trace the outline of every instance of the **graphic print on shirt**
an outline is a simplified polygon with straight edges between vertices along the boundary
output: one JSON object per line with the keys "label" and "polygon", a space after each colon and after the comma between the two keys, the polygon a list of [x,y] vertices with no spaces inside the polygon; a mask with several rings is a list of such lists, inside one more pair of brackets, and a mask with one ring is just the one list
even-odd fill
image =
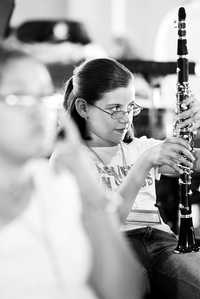
{"label": "graphic print on shirt", "polygon": [[[101,180],[103,184],[106,188],[114,190],[115,189],[121,184],[124,178],[125,177],[126,177],[133,164],[125,166],[118,165],[114,166],[106,166],[99,163],[97,163],[97,169],[100,176]],[[150,171],[145,179],[144,183],[141,188],[149,186],[153,184],[153,178]]]}

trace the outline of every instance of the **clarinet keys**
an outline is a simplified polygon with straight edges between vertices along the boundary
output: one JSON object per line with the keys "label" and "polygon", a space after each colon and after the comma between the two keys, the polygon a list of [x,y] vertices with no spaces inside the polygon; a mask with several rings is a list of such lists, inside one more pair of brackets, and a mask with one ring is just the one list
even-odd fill
{"label": "clarinet keys", "polygon": [[[191,198],[192,194],[191,185],[191,180],[192,168],[179,165],[183,171],[179,178],[179,201],[180,223],[179,229],[178,242],[177,246],[174,251],[176,253],[186,253],[199,251],[199,247],[195,238],[193,223],[191,212]],[[189,67],[187,56],[188,52],[187,48],[186,29],[186,21],[185,23],[186,15],[185,10],[182,6],[178,12],[178,36],[177,53],[178,57],[177,62],[177,92],[176,96],[177,102],[177,113],[180,113],[189,109],[189,105],[185,104],[185,100],[189,97],[190,93],[188,81]],[[191,125],[189,125],[184,128],[177,129],[175,125],[175,131],[177,136],[185,140],[189,143],[190,147],[193,148],[193,138],[194,136],[191,130]]]}

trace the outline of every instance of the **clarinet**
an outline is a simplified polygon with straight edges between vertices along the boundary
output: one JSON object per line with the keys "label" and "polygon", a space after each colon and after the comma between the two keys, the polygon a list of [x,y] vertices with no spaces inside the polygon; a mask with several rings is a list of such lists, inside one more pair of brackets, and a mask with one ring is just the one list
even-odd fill
{"label": "clarinet", "polygon": [[[192,194],[191,185],[191,178],[192,170],[187,167],[182,166],[183,172],[179,177],[179,201],[180,221],[180,225],[178,239],[178,243],[174,253],[184,253],[191,252],[199,250],[195,237],[192,217],[191,212],[191,198]],[[189,69],[189,65],[187,57],[188,52],[187,48],[186,31],[186,15],[184,7],[180,7],[178,13],[178,36],[177,53],[178,57],[177,62],[177,91],[176,95],[177,103],[177,113],[181,113],[190,107],[184,103],[190,94],[188,80]],[[188,142],[193,149],[193,133],[189,130],[190,126],[186,126],[185,128],[182,128],[177,131],[176,126],[175,128],[176,136],[182,138]]]}

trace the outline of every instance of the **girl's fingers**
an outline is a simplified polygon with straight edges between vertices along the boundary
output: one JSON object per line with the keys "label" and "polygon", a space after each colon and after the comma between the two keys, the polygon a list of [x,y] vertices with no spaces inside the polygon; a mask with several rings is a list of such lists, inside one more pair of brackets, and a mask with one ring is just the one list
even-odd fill
{"label": "girl's fingers", "polygon": [[179,163],[179,164],[183,165],[189,168],[193,168],[193,163],[189,161],[183,156],[181,158],[180,156]]}
{"label": "girl's fingers", "polygon": [[187,127],[188,127],[188,130],[192,132],[194,130],[200,128],[200,108],[199,111],[194,113],[193,117],[191,118],[189,118],[179,122],[176,127],[177,129],[181,129]]}
{"label": "girl's fingers", "polygon": [[199,112],[200,108],[196,107],[192,107],[194,108],[190,108],[190,109],[183,112],[182,112],[176,116],[176,121],[183,121],[188,119],[192,119],[193,118],[195,114]]}
{"label": "girl's fingers", "polygon": [[190,145],[187,141],[182,138],[174,137],[170,137],[172,138],[167,138],[164,143],[167,146],[173,150],[178,151],[179,151],[183,148],[185,148],[190,151],[192,150],[191,146]]}
{"label": "girl's fingers", "polygon": [[177,173],[182,174],[184,169],[188,170],[189,172],[193,167],[193,163],[189,162],[187,159],[180,155],[174,155],[174,152],[173,154],[166,158],[163,164],[167,164],[168,165],[176,171]]}
{"label": "girl's fingers", "polygon": [[184,100],[184,104],[188,106],[190,106],[194,104],[194,103],[198,101],[197,100],[193,95],[189,97]]}
{"label": "girl's fingers", "polygon": [[164,147],[163,146],[163,150],[161,153],[161,157],[163,157],[165,159],[170,159],[174,161],[176,163],[182,163],[187,166],[189,167],[193,167],[193,164],[195,160],[195,158],[191,152],[189,151],[191,150],[186,149],[184,146],[171,144],[170,146]]}
{"label": "girl's fingers", "polygon": [[192,160],[187,157],[189,156],[186,156],[180,153],[173,153],[175,152],[169,154],[169,158],[175,163],[182,164],[188,167],[192,168],[193,167],[194,159],[192,155],[193,160],[192,158]]}
{"label": "girl's fingers", "polygon": [[[184,101],[184,104],[189,107],[188,108],[186,111],[184,111],[177,115],[176,119],[177,123],[178,121],[177,128],[183,128],[191,124],[192,125],[194,125],[195,122],[195,128],[199,128],[196,126],[199,124],[200,118],[200,101],[199,101],[193,97],[191,97]],[[196,123],[197,121],[197,125]]]}
{"label": "girl's fingers", "polygon": [[179,123],[176,128],[179,129],[186,128],[184,127],[188,126],[188,129],[190,132],[193,125],[193,121],[192,123],[191,119],[188,119],[184,121]]}
{"label": "girl's fingers", "polygon": [[192,108],[189,109],[184,111],[178,114],[177,117],[179,120],[182,119],[186,119],[192,116],[193,116],[194,112],[194,109]]}
{"label": "girl's fingers", "polygon": [[182,174],[183,173],[183,169],[182,169],[180,164],[178,163],[174,163],[174,161],[170,160],[169,160],[167,164],[173,169],[174,169],[174,171],[178,174]]}
{"label": "girl's fingers", "polygon": [[196,120],[191,127],[190,130],[192,133],[195,129],[196,130],[200,128],[200,119],[198,120]]}
{"label": "girl's fingers", "polygon": [[193,163],[195,160],[195,158],[191,152],[184,148],[183,147],[180,151],[180,153],[181,155],[186,157],[186,159],[187,159],[191,162]]}

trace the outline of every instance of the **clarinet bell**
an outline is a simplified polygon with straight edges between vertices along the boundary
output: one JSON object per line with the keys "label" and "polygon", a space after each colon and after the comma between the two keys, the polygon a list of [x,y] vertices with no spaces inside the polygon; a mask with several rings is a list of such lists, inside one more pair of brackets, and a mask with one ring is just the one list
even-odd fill
{"label": "clarinet bell", "polygon": [[[193,225],[192,221],[192,217],[191,217],[187,215],[182,215],[180,222],[180,228],[178,244],[175,250],[173,251],[176,253],[181,253],[196,252],[200,249],[195,238],[194,228]],[[183,217],[183,216],[187,216],[188,217]]]}

